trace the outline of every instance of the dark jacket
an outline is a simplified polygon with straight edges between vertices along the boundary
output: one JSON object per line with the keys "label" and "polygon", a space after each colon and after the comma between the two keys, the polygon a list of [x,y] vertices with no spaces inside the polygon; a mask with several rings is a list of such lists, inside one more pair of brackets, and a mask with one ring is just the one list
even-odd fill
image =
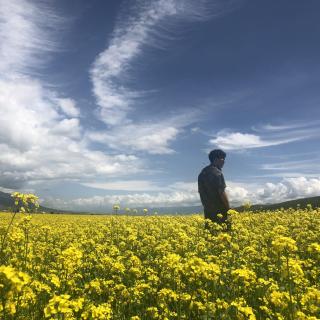
{"label": "dark jacket", "polygon": [[227,211],[223,202],[222,202],[220,194],[225,190],[226,186],[223,174],[221,170],[211,164],[202,170],[198,177],[198,189],[200,196],[200,198],[204,208],[205,218],[214,218],[219,213],[223,214]]}

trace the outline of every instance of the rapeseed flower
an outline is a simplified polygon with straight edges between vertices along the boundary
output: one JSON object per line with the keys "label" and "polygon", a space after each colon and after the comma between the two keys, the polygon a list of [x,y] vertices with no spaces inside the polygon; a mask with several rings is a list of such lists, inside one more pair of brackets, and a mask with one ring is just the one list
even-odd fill
{"label": "rapeseed flower", "polygon": [[285,252],[288,253],[297,251],[296,241],[293,239],[289,237],[281,236],[277,237],[272,241],[272,243],[273,249],[277,252],[281,253]]}
{"label": "rapeseed flower", "polygon": [[[320,256],[319,251],[320,210],[289,209],[275,212],[231,214],[233,227],[230,232],[224,232],[222,227],[214,223],[210,223],[211,233],[204,228],[204,219],[201,215],[183,216],[119,216],[35,215],[31,216],[17,213],[0,256],[5,265],[0,266],[0,318],[19,319],[59,319],[168,319],[255,319],[303,319],[314,320],[320,316],[319,303]],[[10,214],[2,213],[0,219],[0,240],[10,220]]]}

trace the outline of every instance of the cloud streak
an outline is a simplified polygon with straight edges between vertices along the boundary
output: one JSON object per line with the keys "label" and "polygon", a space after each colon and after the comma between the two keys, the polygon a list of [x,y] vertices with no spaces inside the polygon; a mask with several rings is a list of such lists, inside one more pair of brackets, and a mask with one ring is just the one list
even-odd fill
{"label": "cloud streak", "polygon": [[219,132],[215,138],[209,140],[209,143],[225,150],[239,150],[255,148],[259,148],[280,145],[300,140],[302,139],[298,137],[289,139],[265,140],[258,135],[250,134],[246,133],[234,132],[229,133]]}
{"label": "cloud streak", "polygon": [[226,150],[243,150],[248,149],[269,147],[301,141],[311,139],[319,136],[320,134],[318,128],[319,122],[313,121],[314,122],[302,123],[297,123],[282,125],[273,125],[269,124],[258,127],[253,127],[253,133],[244,132],[231,132],[228,130],[221,130],[213,138],[209,140],[209,144]]}
{"label": "cloud streak", "polygon": [[221,15],[233,5],[231,1],[226,2],[201,0],[196,3],[189,0],[154,0],[150,1],[136,1],[126,14],[123,13],[115,27],[107,48],[98,55],[92,65],[90,72],[94,95],[99,108],[99,119],[107,125],[108,129],[103,132],[91,132],[86,136],[92,141],[102,143],[115,150],[129,150],[133,152],[142,151],[152,154],[169,154],[175,152],[169,145],[176,140],[185,127],[196,121],[195,112],[184,110],[188,115],[189,120],[182,124],[181,117],[174,115],[161,120],[155,119],[142,119],[138,121],[134,121],[132,116],[135,112],[135,105],[142,101],[145,92],[134,90],[133,80],[138,81],[134,76],[134,69],[135,61],[143,56],[145,48],[150,46],[159,49],[160,43],[165,44],[170,37],[170,32],[174,31],[179,24],[188,22],[201,21]]}
{"label": "cloud streak", "polygon": [[158,191],[162,189],[162,188],[147,180],[114,180],[116,181],[106,182],[92,182],[82,183],[82,185],[87,186],[93,188],[107,190],[128,191],[133,191],[137,192],[142,191]]}
{"label": "cloud streak", "polygon": [[261,169],[265,170],[274,171],[292,171],[297,170],[302,171],[304,172],[310,170],[308,171],[319,172],[320,170],[319,158],[314,158],[313,159],[296,161],[288,161],[276,163],[265,164],[261,165]]}
{"label": "cloud streak", "polygon": [[59,20],[48,7],[43,8],[26,0],[13,0],[11,1],[1,1],[0,4],[0,71],[2,77],[16,73],[27,73],[36,68],[43,65],[45,60],[43,54],[57,51],[58,47],[56,42],[52,40],[54,32],[47,27],[53,25],[58,26]]}
{"label": "cloud streak", "polygon": [[137,98],[141,97],[142,92],[137,92],[130,88],[130,83],[132,66],[136,58],[143,54],[143,49],[147,46],[153,46],[157,47],[157,43],[168,35],[168,31],[181,21],[190,21],[203,20],[213,16],[221,14],[226,7],[226,2],[222,7],[221,2],[215,1],[214,6],[208,1],[201,0],[196,3],[189,0],[153,0],[151,1],[137,1],[134,9],[130,11],[131,15],[125,19],[121,19],[115,27],[112,38],[107,48],[97,56],[90,71],[93,88],[93,92],[100,109],[100,117],[106,124],[111,126],[129,123],[131,122],[130,118],[128,114],[132,109],[132,102]]}
{"label": "cloud streak", "polygon": [[172,1],[165,1],[159,2],[159,7],[154,6],[157,2],[152,1],[150,8],[144,9],[141,15],[135,18],[131,18],[129,24],[117,26],[114,32],[114,36],[106,50],[100,53],[95,61],[91,70],[91,77],[93,85],[93,92],[101,109],[100,114],[104,122],[110,125],[115,125],[128,122],[127,115],[132,99],[138,95],[131,90],[123,86],[123,77],[125,80],[124,72],[130,68],[130,64],[141,52],[143,46],[146,42],[151,29],[158,21],[167,16],[176,14],[177,10]]}
{"label": "cloud streak", "polygon": [[171,154],[175,152],[170,146],[170,143],[176,139],[178,135],[184,132],[184,128],[197,120],[199,116],[197,112],[185,110],[185,114],[172,116],[170,118],[160,119],[156,121],[146,121],[138,123],[131,123],[121,126],[116,126],[106,131],[92,131],[86,133],[86,138],[90,141],[97,142],[119,151],[124,150],[132,152],[143,152],[151,154]]}
{"label": "cloud streak", "polygon": [[286,132],[295,131],[303,129],[308,129],[317,127],[320,125],[320,121],[307,121],[309,122],[301,121],[292,121],[291,123],[281,124],[267,124],[259,126],[253,126],[251,130],[262,133],[279,132]]}

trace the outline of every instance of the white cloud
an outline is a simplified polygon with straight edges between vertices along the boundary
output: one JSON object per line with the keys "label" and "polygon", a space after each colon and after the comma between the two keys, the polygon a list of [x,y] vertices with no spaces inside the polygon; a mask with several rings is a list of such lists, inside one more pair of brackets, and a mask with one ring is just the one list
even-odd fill
{"label": "white cloud", "polygon": [[231,199],[234,203],[241,204],[248,200],[254,203],[278,203],[299,198],[316,196],[320,194],[320,178],[308,178],[300,175],[300,176],[289,178],[285,178],[278,182],[268,182],[261,184],[256,183],[252,184],[238,183],[228,183],[228,187],[227,191]]}
{"label": "white cloud", "polygon": [[68,98],[64,98],[62,99],[58,99],[58,102],[61,109],[67,116],[74,117],[79,117],[80,115],[80,111],[76,106],[76,102],[72,99]]}
{"label": "white cloud", "polygon": [[[46,201],[46,205],[58,206],[62,209],[96,211],[94,210],[105,211],[109,210],[114,203],[119,203],[123,207],[156,207],[199,206],[200,202],[199,195],[197,191],[197,184],[193,182],[178,182],[167,187],[167,191],[155,192],[132,193],[115,195],[99,196],[84,198],[80,198],[72,200],[50,199]],[[241,205],[247,201],[251,201],[253,204],[262,203],[276,203],[299,198],[316,196],[320,194],[320,178],[306,178],[301,176],[296,178],[288,178],[276,183],[266,182],[265,184],[228,182],[228,186],[226,191],[233,207]]]}
{"label": "white cloud", "polygon": [[140,113],[140,121],[133,121],[133,114],[136,110],[134,106],[138,99],[142,99],[147,93],[133,89],[138,81],[134,76],[134,63],[137,58],[143,56],[146,47],[152,47],[157,48],[171,40],[169,34],[177,28],[181,26],[181,22],[200,21],[221,15],[232,7],[232,1],[227,2],[200,0],[196,2],[189,0],[153,0],[149,1],[136,1],[117,22],[107,48],[98,55],[92,65],[90,72],[94,95],[99,108],[97,117],[109,127],[103,132],[91,132],[87,136],[90,140],[105,144],[109,147],[118,150],[145,151],[151,154],[167,154],[175,152],[169,145],[174,141],[187,125],[194,123],[196,119],[183,124],[174,123],[175,115],[172,119],[160,120],[155,118],[151,121],[145,121],[142,113]]}
{"label": "white cloud", "polygon": [[160,192],[165,193],[169,190],[171,192],[180,192],[197,193],[197,183],[193,182],[177,182],[170,185],[161,186],[152,181],[146,180],[113,180],[106,182],[85,182],[81,183],[82,185],[94,188],[102,189],[107,190],[113,190],[130,191],[139,192],[143,191],[148,192],[153,192],[157,191]]}
{"label": "white cloud", "polygon": [[314,138],[320,135],[318,127],[319,127],[319,121],[292,121],[291,123],[281,124],[273,125],[275,124],[269,124],[251,127],[254,133],[232,132],[228,130],[222,130],[217,133],[214,138],[209,140],[209,144],[227,150],[239,150],[255,148],[260,148],[280,145]]}
{"label": "white cloud", "polygon": [[174,152],[173,150],[168,147],[168,144],[175,139],[179,132],[179,130],[172,126],[166,126],[161,124],[130,124],[123,127],[117,127],[106,132],[93,132],[88,134],[87,137],[91,140],[105,144],[114,149],[122,150],[127,149],[131,151],[145,151],[151,154],[168,154]]}
{"label": "white cloud", "polygon": [[101,152],[88,149],[86,145],[81,145],[81,141],[76,141],[72,138],[66,137],[62,135],[46,135],[47,144],[38,144],[22,151],[4,144],[0,144],[0,184],[4,187],[10,188],[15,187],[19,188],[25,183],[34,181],[57,180],[72,180],[81,181],[90,179],[94,179],[98,176],[101,178],[125,176],[129,173],[134,174],[142,171],[142,161],[138,158],[133,156],[117,155],[107,155]]}
{"label": "white cloud", "polygon": [[152,1],[149,8],[142,10],[141,16],[135,18],[131,16],[130,22],[126,25],[121,24],[115,29],[113,38],[108,47],[105,51],[101,52],[95,61],[91,70],[91,77],[93,85],[93,91],[101,110],[102,120],[106,123],[112,125],[122,124],[128,121],[127,116],[131,100],[138,95],[122,84],[121,74],[130,67],[129,63],[141,52],[142,47],[146,42],[151,28],[164,17],[172,15],[176,13],[176,9],[173,1],[167,1]]}
{"label": "white cloud", "polygon": [[64,119],[62,120],[58,123],[56,125],[51,131],[53,134],[67,136],[71,137],[76,138],[80,137],[80,123],[78,119],[72,118],[74,119]]}
{"label": "white cloud", "polygon": [[33,146],[40,144],[44,142],[46,133],[50,130],[51,124],[59,124],[59,115],[53,107],[51,102],[45,98],[46,92],[38,81],[32,79],[27,77],[15,77],[14,81],[4,80],[0,80],[0,134],[1,138],[0,142],[8,144],[13,147],[23,150],[27,150]]}
{"label": "white cloud", "polygon": [[295,178],[303,176],[307,178],[314,178],[319,177],[320,170],[319,155],[315,152],[310,152],[305,154],[304,153],[298,154],[291,154],[284,156],[284,159],[296,159],[294,160],[280,161],[269,163],[261,164],[260,167],[263,170],[267,172],[258,176],[261,178],[275,177],[286,178]]}
{"label": "white cloud", "polygon": [[0,1],[0,4],[0,72],[3,77],[16,72],[23,73],[32,68],[38,67],[45,62],[43,54],[57,50],[56,42],[52,41],[53,33],[48,26],[55,24],[56,29],[60,20],[47,8],[43,10],[39,7],[40,3],[36,5],[29,1],[25,0]]}
{"label": "white cloud", "polygon": [[130,83],[132,83],[132,65],[134,61],[139,55],[143,54],[143,49],[147,46],[158,47],[161,40],[168,36],[168,31],[174,28],[177,23],[184,20],[189,21],[202,20],[220,15],[227,6],[229,10],[230,3],[222,5],[223,2],[200,0],[195,3],[189,0],[152,0],[150,1],[137,1],[134,9],[129,11],[131,16],[122,17],[118,22],[114,30],[112,38],[107,48],[98,55],[91,69],[91,78],[93,85],[93,92],[100,107],[100,119],[109,125],[123,125],[131,122],[128,114],[132,109],[132,102],[137,98],[141,97],[142,93],[136,91],[131,88]]}
{"label": "white cloud", "polygon": [[[129,10],[131,15],[119,20],[114,30],[112,38],[107,48],[98,55],[91,69],[91,78],[93,86],[93,92],[100,109],[98,118],[110,126],[105,131],[91,132],[86,135],[89,141],[99,142],[106,145],[110,148],[121,151],[126,150],[133,152],[142,151],[152,154],[169,154],[174,152],[170,145],[184,129],[184,127],[196,121],[195,112],[185,111],[186,115],[172,116],[161,120],[155,118],[147,121],[143,120],[135,121],[130,118],[129,113],[134,111],[132,101],[142,97],[144,93],[135,91],[130,88],[131,71],[132,64],[135,58],[143,53],[144,46],[151,44],[155,46],[155,39],[167,32],[159,29],[169,18],[178,19],[182,18],[193,19],[200,19],[200,12],[204,13],[203,7],[206,1],[200,1],[197,8],[188,0],[175,1],[169,0],[137,1],[135,10]],[[182,120],[187,116],[189,120]]]}
{"label": "white cloud", "polygon": [[231,182],[227,182],[227,187],[226,191],[228,195],[228,197],[233,206],[238,205],[242,205],[244,202],[249,201],[253,201],[252,197],[253,197],[252,191],[249,190],[254,190],[254,188],[252,185],[248,185],[239,183]]}
{"label": "white cloud", "polygon": [[153,191],[162,189],[162,188],[147,180],[114,180],[116,181],[102,182],[86,182],[82,183],[82,185],[90,187],[100,189],[107,190],[136,191],[134,192],[143,191]]}
{"label": "white cloud", "polygon": [[169,189],[171,189],[175,191],[177,190],[185,192],[193,193],[197,193],[198,191],[198,187],[197,182],[177,182],[172,184],[167,187]]}
{"label": "white cloud", "polygon": [[217,137],[208,141],[212,144],[224,149],[229,150],[235,149],[252,148],[260,146],[264,144],[261,140],[259,136],[249,134],[237,133],[229,133],[225,134],[221,133],[218,133]]}
{"label": "white cloud", "polygon": [[320,136],[319,127],[319,121],[291,121],[290,123],[280,124],[268,124],[252,127],[253,133],[245,132],[233,132],[227,129],[217,132],[213,138],[209,140],[209,144],[227,150],[240,150],[256,148],[260,148],[280,145],[300,141],[311,139]]}
{"label": "white cloud", "polygon": [[301,197],[307,197],[316,196],[320,194],[320,178],[313,178],[298,177],[294,178],[285,178],[282,182],[276,183],[266,183],[263,188],[258,189],[258,195],[262,202],[279,202],[293,199]]}
{"label": "white cloud", "polygon": [[96,150],[92,150],[83,138],[83,129],[78,118],[79,112],[73,100],[68,98],[60,98],[59,93],[49,89],[45,82],[32,76],[33,70],[39,66],[39,62],[46,60],[47,52],[56,46],[51,40],[56,35],[54,30],[58,29],[59,20],[51,20],[52,14],[47,6],[41,7],[29,1],[21,0],[13,0],[9,2],[0,1],[0,34],[1,38],[0,49],[0,186],[6,189],[19,188],[37,181],[57,179],[62,180],[75,180],[92,179],[98,175],[102,178],[117,175],[123,175],[127,172],[134,173],[141,171],[142,161],[134,156],[128,156],[123,153],[108,155]]}
{"label": "white cloud", "polygon": [[229,132],[220,131],[215,138],[209,140],[210,144],[226,150],[237,150],[253,148],[258,148],[278,145],[292,142],[297,141],[303,139],[303,137],[296,137],[284,139],[280,138],[281,139],[265,140],[259,136],[254,134],[235,132],[227,133]]}
{"label": "white cloud", "polygon": [[290,123],[280,124],[271,124],[269,123],[264,125],[258,126],[254,126],[252,129],[257,132],[265,133],[274,132],[283,132],[294,131],[302,129],[310,129],[315,127],[319,127],[320,121],[314,120],[316,121],[304,121],[298,120],[300,121],[291,121]]}
{"label": "white cloud", "polygon": [[136,123],[131,123],[121,126],[116,126],[109,129],[108,130],[87,132],[85,137],[90,141],[94,141],[106,145],[111,148],[116,150],[130,152],[144,151],[150,154],[169,154],[174,153],[174,149],[170,148],[170,143],[176,139],[178,135],[184,132],[184,128],[197,120],[199,116],[197,111],[186,109],[183,115],[172,115],[171,117],[155,121],[148,121]]}
{"label": "white cloud", "polygon": [[121,207],[127,207],[131,208],[138,207],[161,207],[184,206],[188,206],[198,204],[199,198],[197,194],[191,194],[177,191],[169,194],[161,192],[156,194],[144,193],[136,193],[124,195],[95,196],[88,198],[80,198],[68,201],[65,201],[57,199],[47,201],[44,203],[48,206],[52,205],[59,206],[60,209],[79,210],[110,210],[113,204],[120,203]]}
{"label": "white cloud", "polygon": [[319,158],[315,157],[311,159],[306,160],[288,161],[276,163],[270,163],[261,165],[261,169],[265,170],[274,171],[281,171],[281,173],[287,172],[289,171],[294,172],[299,171],[304,173],[311,172],[318,172],[320,171],[320,167]]}

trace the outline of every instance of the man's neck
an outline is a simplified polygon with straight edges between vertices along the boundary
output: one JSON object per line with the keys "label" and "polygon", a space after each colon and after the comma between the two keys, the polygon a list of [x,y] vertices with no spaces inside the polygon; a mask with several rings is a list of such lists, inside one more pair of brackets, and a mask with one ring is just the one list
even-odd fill
{"label": "man's neck", "polygon": [[214,167],[215,167],[221,171],[223,169],[217,165],[212,163],[211,165]]}

